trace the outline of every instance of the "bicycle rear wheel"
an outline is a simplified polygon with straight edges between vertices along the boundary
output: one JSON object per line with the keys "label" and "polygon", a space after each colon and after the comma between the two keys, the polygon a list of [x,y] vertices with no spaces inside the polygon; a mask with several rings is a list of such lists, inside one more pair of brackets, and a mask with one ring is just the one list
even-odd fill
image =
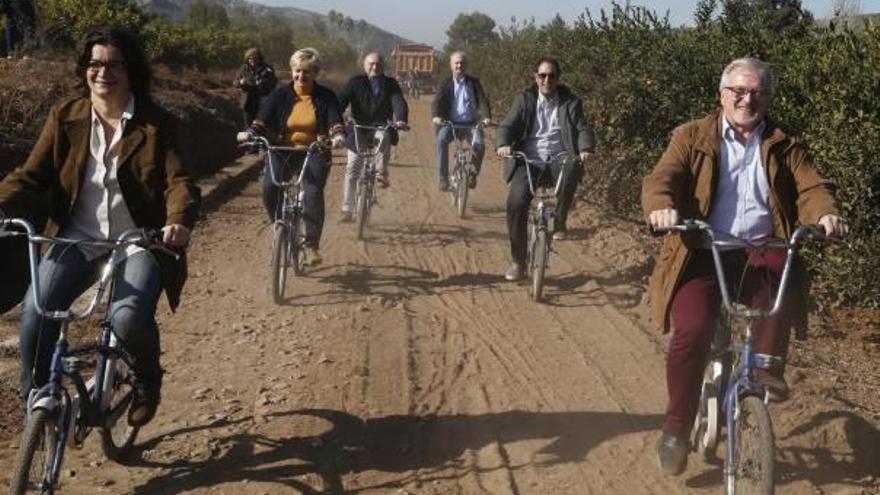
{"label": "bicycle rear wheel", "polygon": [[761,399],[755,396],[747,396],[741,399],[739,417],[736,422],[736,437],[734,459],[735,491],[737,495],[772,495],[774,491],[774,436],[768,410]]}
{"label": "bicycle rear wheel", "polygon": [[128,424],[127,413],[133,401],[135,392],[133,384],[133,376],[125,362],[120,359],[108,359],[105,375],[103,392],[107,407],[104,411],[104,423],[100,430],[102,450],[109,459],[118,462],[124,459],[132,450],[139,428]]}
{"label": "bicycle rear wheel", "polygon": [[457,213],[459,218],[464,218],[465,216],[469,189],[468,186],[468,174],[465,172],[459,174],[456,186],[456,190],[455,192]]}
{"label": "bicycle rear wheel", "polygon": [[357,193],[356,206],[356,215],[357,240],[364,240],[364,233],[367,222],[367,218],[369,214],[369,201],[367,187],[364,185],[359,185]]}
{"label": "bicycle rear wheel", "polygon": [[13,471],[10,486],[10,494],[15,495],[23,495],[29,493],[50,494],[54,493],[55,485],[52,472],[52,468],[55,463],[58,452],[58,441],[62,427],[60,408],[50,412],[44,409],[38,409],[32,412],[22,436],[22,441]]}
{"label": "bicycle rear wheel", "polygon": [[303,274],[305,266],[304,244],[305,238],[305,224],[302,212],[294,214],[293,230],[289,237],[289,259],[292,264],[295,276]]}
{"label": "bicycle rear wheel", "polygon": [[547,230],[540,228],[536,228],[533,245],[531,260],[531,283],[529,289],[529,293],[533,301],[539,302],[543,295],[544,278],[548,252],[549,250]]}
{"label": "bicycle rear wheel", "polygon": [[287,266],[289,258],[289,236],[287,230],[287,226],[283,223],[277,221],[274,225],[274,231],[272,257],[271,267],[272,273],[272,293],[273,299],[276,304],[282,304],[284,300],[284,295],[286,287]]}

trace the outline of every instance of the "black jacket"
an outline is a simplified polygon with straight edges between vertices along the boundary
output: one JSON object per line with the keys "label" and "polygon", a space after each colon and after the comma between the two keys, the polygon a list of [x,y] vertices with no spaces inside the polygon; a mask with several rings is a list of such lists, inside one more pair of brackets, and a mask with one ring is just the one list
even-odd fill
{"label": "black jacket", "polygon": [[384,124],[390,120],[408,122],[408,107],[398,82],[393,78],[383,75],[378,97],[373,96],[368,77],[363,74],[350,79],[339,95],[340,112],[343,113],[351,105],[351,117],[360,124]]}
{"label": "black jacket", "polygon": [[[565,149],[574,155],[584,151],[594,153],[595,141],[593,129],[588,124],[583,108],[582,101],[563,85],[557,87],[557,93],[559,100],[559,124],[562,131],[562,137]],[[536,113],[538,91],[537,86],[533,85],[514,97],[510,110],[496,132],[496,147],[511,146],[514,151],[522,151],[531,131]],[[505,163],[505,179],[509,181],[515,167],[511,159]]]}
{"label": "black jacket", "polygon": [[[271,65],[263,63],[255,66],[246,63],[242,65],[232,84],[236,87],[242,88],[241,104],[244,109],[256,112],[258,110],[261,98],[270,94],[277,87],[277,78]],[[240,83],[242,79],[246,80],[244,84]]]}
{"label": "black jacket", "polygon": [[[451,76],[441,83],[432,102],[432,117],[439,117],[444,120],[449,120],[449,118],[454,100],[454,84]],[[465,82],[469,87],[475,99],[477,114],[477,120],[487,119],[491,119],[491,114],[490,103],[478,78],[465,74]]]}
{"label": "black jacket", "polygon": [[[277,142],[287,132],[287,122],[297,98],[292,83],[274,90],[265,100],[250,130],[267,136],[271,142]],[[316,83],[312,93],[313,101],[315,105],[318,135],[328,136],[334,131],[334,127],[342,124],[342,115],[337,98],[333,91],[321,85]]]}

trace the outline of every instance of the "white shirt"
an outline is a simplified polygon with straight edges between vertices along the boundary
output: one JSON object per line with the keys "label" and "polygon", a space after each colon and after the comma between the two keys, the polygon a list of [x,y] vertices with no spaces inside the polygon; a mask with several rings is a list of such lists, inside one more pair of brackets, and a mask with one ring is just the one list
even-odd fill
{"label": "white shirt", "polygon": [[761,136],[765,127],[763,122],[752,132],[747,142],[743,144],[736,140],[734,130],[724,117],[722,123],[719,174],[716,191],[709,217],[709,222],[713,228],[747,240],[752,240],[773,235],[773,222],[769,204],[770,189],[766,171],[761,154]]}
{"label": "white shirt", "polygon": [[466,123],[475,121],[474,110],[474,97],[469,86],[466,83],[465,77],[461,77],[460,80],[453,77],[454,88],[453,99],[453,107],[450,113],[450,121],[457,123]]}
{"label": "white shirt", "polygon": [[559,100],[556,94],[549,98],[539,91],[536,109],[536,115],[528,138],[525,144],[525,152],[529,159],[547,159],[565,151],[558,115],[559,107]]}
{"label": "white shirt", "polygon": [[[93,107],[91,111],[91,130],[88,156],[78,196],[72,211],[70,221],[60,233],[61,237],[82,240],[98,240],[115,239],[126,230],[136,227],[125,202],[117,178],[117,171],[121,144],[120,141],[127,122],[133,117],[134,107],[134,98],[130,97],[118,126],[108,142],[103,126]],[[81,246],[81,250],[87,259],[93,259],[105,253],[106,250]],[[125,250],[127,255],[142,250],[134,245]]]}

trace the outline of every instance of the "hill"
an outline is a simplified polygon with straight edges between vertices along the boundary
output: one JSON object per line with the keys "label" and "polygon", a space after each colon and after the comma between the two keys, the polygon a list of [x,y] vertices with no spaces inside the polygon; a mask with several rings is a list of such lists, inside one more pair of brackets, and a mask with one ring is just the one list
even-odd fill
{"label": "hill", "polygon": [[[203,0],[207,3],[223,6],[231,19],[246,16],[268,16],[278,19],[286,19],[293,25],[313,27],[317,32],[343,39],[359,54],[374,50],[377,50],[388,56],[397,44],[411,41],[375,26],[362,19],[357,20],[331,10],[326,15],[294,7],[271,7],[243,0]],[[200,0],[136,0],[137,4],[146,11],[166,16],[173,19],[182,19],[189,7]]]}

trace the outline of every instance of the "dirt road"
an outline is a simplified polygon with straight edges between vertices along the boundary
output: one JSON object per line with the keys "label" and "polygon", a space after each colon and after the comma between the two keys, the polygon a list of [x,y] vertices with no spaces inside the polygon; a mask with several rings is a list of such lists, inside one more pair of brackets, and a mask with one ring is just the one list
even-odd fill
{"label": "dirt road", "polygon": [[[366,242],[355,241],[353,226],[336,224],[343,171],[337,163],[327,187],[328,220],[322,243],[323,265],[292,281],[287,305],[275,306],[268,294],[268,230],[256,182],[211,214],[197,230],[191,250],[191,274],[180,310],[174,315],[160,309],[166,381],[160,415],[142,432],[140,456],[126,467],[105,461],[95,437],[68,456],[62,493],[207,494],[359,493],[364,494],[637,494],[721,493],[721,469],[692,457],[688,471],[678,479],[661,475],[654,456],[666,400],[663,339],[634,318],[642,309],[640,284],[650,255],[635,237],[601,223],[583,203],[571,219],[572,239],[558,243],[548,273],[547,304],[531,303],[524,286],[503,281],[509,251],[504,220],[505,189],[497,159],[488,159],[472,199],[469,219],[457,220],[447,196],[436,191],[427,99],[412,105],[414,127],[394,153],[391,190],[382,190]],[[878,493],[877,472],[862,467],[865,453],[849,435],[877,435],[876,424],[836,415],[833,403],[816,404],[807,391],[772,409],[778,420],[780,494]],[[6,484],[17,439],[0,439],[0,484]],[[2,336],[12,335],[12,323],[5,321]],[[7,357],[5,380],[14,375]]]}

